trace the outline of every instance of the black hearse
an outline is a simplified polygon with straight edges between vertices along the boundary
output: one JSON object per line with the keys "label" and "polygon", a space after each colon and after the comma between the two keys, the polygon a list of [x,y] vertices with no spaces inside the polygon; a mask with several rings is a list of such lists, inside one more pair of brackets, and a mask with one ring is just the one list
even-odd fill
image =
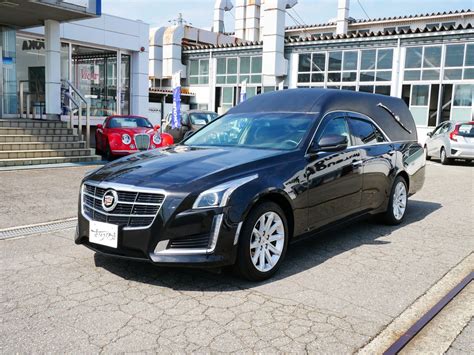
{"label": "black hearse", "polygon": [[399,224],[405,216],[408,198],[423,186],[425,161],[422,147],[418,144],[415,123],[405,103],[399,98],[347,91],[316,89],[295,89],[274,92],[253,97],[204,127],[180,144],[161,150],[143,152],[113,162],[85,177],[81,186],[78,229],[75,241],[99,252],[117,256],[147,260],[159,264],[206,267],[234,265],[243,277],[252,280],[263,280],[274,274],[283,260],[289,242],[316,232],[322,228],[366,214],[380,215],[381,219],[390,224]]}

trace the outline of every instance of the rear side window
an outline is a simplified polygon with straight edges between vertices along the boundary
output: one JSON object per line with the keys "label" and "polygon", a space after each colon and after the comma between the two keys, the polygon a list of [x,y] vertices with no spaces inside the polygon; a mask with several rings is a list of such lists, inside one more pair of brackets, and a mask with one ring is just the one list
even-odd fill
{"label": "rear side window", "polygon": [[469,123],[467,124],[460,124],[458,127],[458,133],[457,135],[465,137],[474,137],[474,124],[469,124]]}
{"label": "rear side window", "polygon": [[385,142],[386,140],[382,133],[371,122],[365,120],[354,118],[350,118],[350,123],[352,135],[354,136],[356,145],[374,144],[376,143]]}

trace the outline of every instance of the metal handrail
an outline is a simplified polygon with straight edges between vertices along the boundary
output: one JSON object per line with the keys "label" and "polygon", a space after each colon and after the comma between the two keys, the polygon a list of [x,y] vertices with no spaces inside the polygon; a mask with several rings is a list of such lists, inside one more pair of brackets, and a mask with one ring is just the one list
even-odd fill
{"label": "metal handrail", "polygon": [[[24,84],[29,84],[29,80],[20,80],[19,83],[19,89],[20,107],[19,114],[20,118],[23,118],[24,100],[25,95],[26,93],[26,119],[30,119],[29,118],[31,107],[31,98],[32,94],[29,92],[25,93],[24,88]],[[33,110],[33,118],[36,118],[35,112]],[[40,109],[40,117],[42,117],[42,112]]]}
{"label": "metal handrail", "polygon": [[[79,97],[80,101],[84,103],[86,107],[86,144],[87,148],[90,148],[90,104],[83,94],[76,88],[70,80],[65,80],[65,82],[70,90],[71,90]],[[78,110],[78,135],[82,135],[82,107],[81,103],[75,100],[70,92],[66,92],[65,95],[67,97],[77,106]],[[73,108],[69,107],[70,111],[70,123],[72,128],[72,109]]]}

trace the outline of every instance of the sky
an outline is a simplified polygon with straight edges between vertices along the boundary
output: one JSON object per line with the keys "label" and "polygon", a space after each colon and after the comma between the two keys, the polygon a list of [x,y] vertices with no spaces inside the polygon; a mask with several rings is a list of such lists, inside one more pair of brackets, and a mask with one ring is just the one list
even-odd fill
{"label": "sky", "polygon": [[[214,0],[102,0],[102,7],[103,13],[110,14],[132,19],[137,19],[147,23],[154,27],[169,25],[168,21],[177,18],[178,13],[182,13],[184,19],[194,26],[209,29],[212,25]],[[357,19],[367,18],[362,7],[370,18],[386,17],[454,10],[474,9],[474,0],[398,0],[394,1],[380,0],[351,0],[350,16]],[[324,23],[336,17],[337,7],[337,0],[298,0],[298,4],[289,12],[298,20],[299,24],[313,24]],[[226,13],[225,18],[226,31],[234,31],[234,9],[230,13]],[[287,16],[286,25],[290,26],[295,25],[294,20]]]}

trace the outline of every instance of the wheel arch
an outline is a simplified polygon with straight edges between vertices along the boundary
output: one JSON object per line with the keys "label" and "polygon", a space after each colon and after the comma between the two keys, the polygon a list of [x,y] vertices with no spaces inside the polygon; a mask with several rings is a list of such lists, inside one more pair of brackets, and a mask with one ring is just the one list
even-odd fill
{"label": "wheel arch", "polygon": [[264,192],[256,196],[249,205],[244,214],[244,220],[253,208],[265,202],[272,202],[278,205],[282,209],[285,214],[286,219],[288,224],[289,238],[290,239],[294,236],[295,218],[292,205],[288,198],[284,194],[283,192],[277,190],[273,190]]}
{"label": "wheel arch", "polygon": [[403,178],[405,181],[407,185],[407,191],[411,190],[410,189],[410,180],[409,176],[407,172],[403,170],[400,170],[396,175],[394,180],[399,176]]}

